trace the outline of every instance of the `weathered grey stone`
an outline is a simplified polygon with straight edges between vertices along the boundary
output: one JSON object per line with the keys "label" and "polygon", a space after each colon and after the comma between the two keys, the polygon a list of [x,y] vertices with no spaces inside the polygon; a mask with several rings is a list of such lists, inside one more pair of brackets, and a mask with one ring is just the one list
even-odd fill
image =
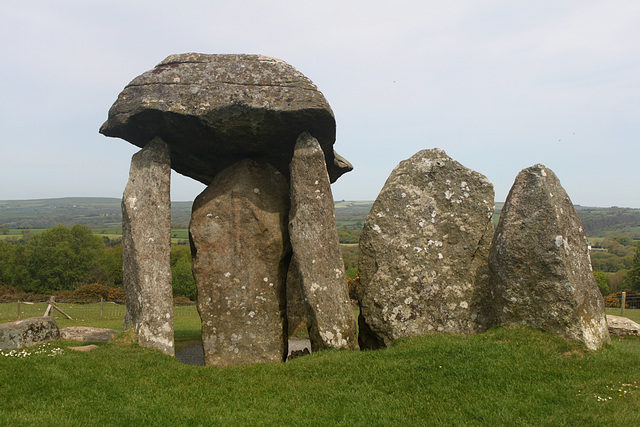
{"label": "weathered grey stone", "polygon": [[287,215],[289,208],[288,187],[284,176],[267,163],[244,160],[219,173],[210,185],[194,201],[190,226],[194,275],[198,292],[198,308],[202,321],[202,335],[206,365],[222,366],[285,361],[287,353],[285,290],[285,283],[290,254],[287,226]]}
{"label": "weathered grey stone", "polygon": [[487,259],[493,231],[492,216],[494,208],[494,188],[486,177],[463,166],[449,157],[440,149],[422,150],[398,165],[390,175],[374,204],[366,220],[360,242],[359,274],[361,279],[358,291],[360,307],[359,328],[359,342],[361,349],[373,349],[387,346],[398,338],[422,335],[431,332],[444,332],[470,334],[486,330],[491,322],[488,288],[488,272]]}
{"label": "weathered grey stone", "polygon": [[300,330],[307,328],[306,315],[306,307],[304,301],[304,296],[302,292],[302,281],[299,268],[295,256],[293,256],[288,269],[286,284],[286,304],[287,314],[288,334],[289,338]]}
{"label": "weathered grey stone", "polygon": [[60,337],[60,332],[54,318],[50,316],[44,317],[34,317],[9,323],[0,324],[0,350],[12,350],[27,347],[41,343],[59,339]]}
{"label": "weathered grey stone", "polygon": [[126,311],[123,328],[134,327],[141,346],[158,349],[167,354],[174,355],[172,280],[170,265],[170,171],[169,147],[159,138],[155,138],[140,151],[132,157],[129,180],[125,189],[122,202],[123,220],[122,244],[123,248],[123,285],[125,293]]}
{"label": "weathered grey stone", "polygon": [[185,53],[170,56],[153,69],[142,74],[127,85],[109,111],[108,119],[99,131],[106,136],[119,137],[141,147],[157,135],[170,145],[172,166],[176,171],[200,181],[207,186],[218,172],[243,158],[263,158],[286,175],[296,139],[301,132],[309,131],[319,140],[325,155],[332,181],[353,167],[333,151],[335,136],[335,119],[329,104],[315,85],[295,68],[281,60],[259,55],[212,55]]}
{"label": "weathered grey stone", "polygon": [[633,336],[640,336],[640,324],[635,322],[630,319],[623,317],[611,315],[606,315],[607,324],[609,333],[620,336],[632,335]]}
{"label": "weathered grey stone", "polygon": [[496,229],[489,260],[495,319],[501,325],[526,325],[550,332],[572,340],[582,341],[590,349],[597,349],[610,340],[604,310],[604,303],[593,275],[585,232],[571,201],[554,173],[543,165],[539,164],[523,170],[518,174],[502,209],[499,223]]}
{"label": "weathered grey stone", "polygon": [[334,203],[322,149],[315,138],[305,132],[300,135],[296,143],[294,155],[290,166],[291,206],[289,228],[291,243],[300,274],[302,292],[306,306],[309,334],[313,352],[325,348],[356,348],[356,330],[355,321],[348,293],[346,278],[335,220]]}
{"label": "weathered grey stone", "polygon": [[104,328],[84,327],[78,326],[80,327],[68,327],[60,330],[60,337],[64,340],[80,341],[95,342],[108,342],[114,334],[122,332],[118,330]]}

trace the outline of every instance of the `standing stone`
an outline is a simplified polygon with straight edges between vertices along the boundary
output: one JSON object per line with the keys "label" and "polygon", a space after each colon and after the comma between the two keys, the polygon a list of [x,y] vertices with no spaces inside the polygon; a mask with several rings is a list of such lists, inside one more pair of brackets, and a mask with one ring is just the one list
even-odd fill
{"label": "standing stone", "polygon": [[300,330],[307,330],[306,307],[302,290],[302,281],[298,264],[294,255],[291,260],[287,274],[286,287],[286,307],[287,313],[288,335],[290,337],[294,335]]}
{"label": "standing stone", "polygon": [[312,351],[328,348],[348,348],[352,349],[356,347],[356,324],[348,293],[347,283],[335,219],[334,203],[323,152],[317,140],[305,132],[298,137],[290,167],[291,181],[291,208],[289,224],[291,243],[300,274],[302,293],[306,304],[308,325]]}
{"label": "standing stone", "polygon": [[492,245],[489,261],[495,318],[499,324],[508,326],[525,325],[544,330],[572,340],[582,341],[590,349],[597,349],[610,340],[605,317],[603,298],[599,291],[593,275],[585,232],[571,201],[554,173],[543,165],[539,164],[523,170],[518,174],[504,205]]}
{"label": "standing stone", "polygon": [[488,254],[493,231],[492,216],[494,208],[494,188],[486,177],[463,166],[449,157],[440,149],[422,150],[398,165],[390,175],[367,217],[360,241],[359,273],[361,282],[358,289],[360,305],[359,328],[359,342],[361,349],[374,349],[386,346],[398,338],[422,335],[431,332],[442,332],[470,334],[486,330],[491,322],[488,300]]}
{"label": "standing stone", "polygon": [[159,138],[155,138],[132,157],[129,180],[125,189],[122,202],[123,220],[122,244],[123,248],[123,283],[125,292],[126,310],[124,328],[135,327],[140,345],[158,349],[169,355],[174,355],[172,278],[170,266],[171,225],[170,212],[170,158],[169,147]]}
{"label": "standing stone", "polygon": [[194,200],[190,229],[193,260],[193,271],[198,292],[198,308],[202,321],[202,337],[206,365],[224,366],[285,361],[287,353],[285,283],[290,254],[287,227],[287,215],[289,208],[288,187],[284,176],[267,163],[243,160],[220,172],[208,187]]}

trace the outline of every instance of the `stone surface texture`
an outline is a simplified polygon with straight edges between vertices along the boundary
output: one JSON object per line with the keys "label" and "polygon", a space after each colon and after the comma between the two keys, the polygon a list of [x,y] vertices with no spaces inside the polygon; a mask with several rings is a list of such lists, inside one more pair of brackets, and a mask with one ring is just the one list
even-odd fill
{"label": "stone surface texture", "polygon": [[607,324],[609,333],[620,336],[630,335],[635,336],[640,336],[640,324],[637,323],[628,318],[612,315],[606,315]]}
{"label": "stone surface texture", "polygon": [[60,332],[61,339],[74,341],[97,342],[108,342],[114,334],[121,332],[119,330],[103,328],[85,327],[78,326],[80,327],[69,327],[61,329]]}
{"label": "stone surface texture", "polygon": [[301,330],[307,330],[306,307],[304,300],[304,296],[302,292],[302,280],[296,258],[293,255],[288,270],[286,284],[286,307],[287,313],[288,335],[290,337]]}
{"label": "stone surface texture", "polygon": [[244,160],[222,171],[194,202],[190,227],[194,275],[198,292],[198,308],[202,321],[202,336],[206,365],[224,366],[285,361],[287,353],[285,283],[290,254],[290,248],[287,229],[287,214],[289,210],[289,192],[285,177],[268,163]]}
{"label": "stone surface texture", "polygon": [[296,143],[294,155],[290,167],[291,207],[289,225],[289,232],[293,251],[299,270],[302,293],[306,306],[309,335],[313,352],[326,348],[355,348],[357,344],[355,319],[348,294],[347,283],[335,219],[334,203],[322,149],[314,137],[305,132],[300,135]]}
{"label": "stone surface texture", "polygon": [[141,148],[157,135],[170,145],[173,169],[208,185],[218,172],[243,158],[263,158],[286,175],[296,139],[301,132],[308,131],[318,139],[324,151],[332,181],[352,169],[352,165],[332,150],[335,140],[335,119],[329,104],[314,83],[293,67],[282,60],[259,55],[224,54],[216,55],[187,53],[171,55],[151,70],[137,77],[127,85],[109,111],[108,119],[99,131],[106,136],[120,137]]}
{"label": "stone surface texture", "polygon": [[610,340],[605,317],[603,298],[599,291],[593,275],[585,232],[571,201],[555,174],[543,165],[537,164],[520,172],[517,176],[503,207],[492,245],[489,261],[495,318],[498,324],[507,326],[526,325],[550,332],[572,340],[582,341],[590,349],[597,349]]}
{"label": "stone surface texture", "polygon": [[155,138],[141,150],[132,157],[129,180],[125,189],[122,202],[123,220],[122,244],[123,248],[123,285],[125,293],[126,310],[123,328],[135,328],[140,345],[158,349],[167,354],[174,356],[172,279],[170,265],[170,206],[170,158],[169,147],[159,138]]}
{"label": "stone surface texture", "polygon": [[358,291],[360,305],[359,328],[360,349],[374,349],[387,346],[398,338],[423,335],[432,332],[471,334],[486,330],[491,323],[488,289],[488,254],[493,231],[494,191],[492,185],[486,177],[463,166],[449,157],[440,149],[422,150],[398,165],[392,172],[376,200],[366,220],[360,242],[359,274],[361,279]]}
{"label": "stone surface texture", "polygon": [[54,318],[50,316],[45,317],[34,317],[9,323],[0,324],[0,350],[12,350],[35,345],[41,343],[60,339],[60,332]]}

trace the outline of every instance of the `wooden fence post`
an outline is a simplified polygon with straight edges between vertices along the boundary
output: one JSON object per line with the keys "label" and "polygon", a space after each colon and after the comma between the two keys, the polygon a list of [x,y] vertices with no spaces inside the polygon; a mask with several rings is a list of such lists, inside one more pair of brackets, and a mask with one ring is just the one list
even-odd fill
{"label": "wooden fence post", "polygon": [[17,305],[17,312],[18,316],[17,319],[20,320],[21,320],[21,302],[22,301],[18,300]]}
{"label": "wooden fence post", "polygon": [[621,299],[621,316],[624,316],[624,312],[626,304],[626,292],[622,292]]}
{"label": "wooden fence post", "polygon": [[100,308],[100,318],[103,319],[103,309],[104,303],[104,299],[101,295]]}

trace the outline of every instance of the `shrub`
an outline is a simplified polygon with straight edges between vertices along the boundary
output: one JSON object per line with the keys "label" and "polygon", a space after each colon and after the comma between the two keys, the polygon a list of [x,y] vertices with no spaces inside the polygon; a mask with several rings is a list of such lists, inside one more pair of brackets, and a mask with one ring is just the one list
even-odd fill
{"label": "shrub", "polygon": [[115,288],[96,283],[82,286],[73,291],[72,297],[77,301],[87,301],[85,302],[100,300],[102,297],[104,300],[111,301],[120,302],[124,301],[124,290],[121,288]]}
{"label": "shrub", "polygon": [[173,301],[174,305],[179,306],[194,305],[195,303],[187,298],[182,296],[177,296],[173,298]]}
{"label": "shrub", "polygon": [[357,303],[358,301],[357,287],[359,286],[359,279],[360,281],[359,275],[354,279],[347,279],[348,289],[349,296],[352,301]]}

